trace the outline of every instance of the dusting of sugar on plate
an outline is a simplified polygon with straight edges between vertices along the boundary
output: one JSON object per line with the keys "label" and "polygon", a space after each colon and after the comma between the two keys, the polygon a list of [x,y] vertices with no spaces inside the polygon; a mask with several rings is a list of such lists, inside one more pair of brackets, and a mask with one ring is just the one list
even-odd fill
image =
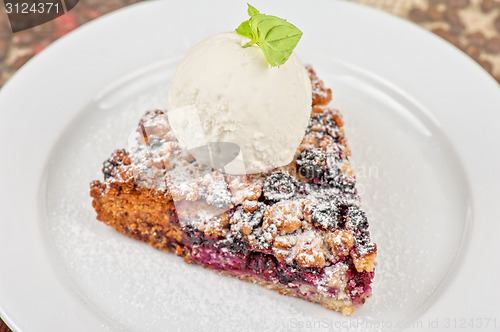
{"label": "dusting of sugar on plate", "polygon": [[[114,149],[127,146],[127,138],[137,126],[137,121],[147,109],[163,108],[168,84],[150,87],[144,77],[128,84],[144,84],[144,89],[131,89],[139,92],[104,109],[99,107],[99,102],[92,103],[68,129],[57,145],[48,168],[47,191],[43,197],[46,210],[43,226],[54,262],[64,279],[83,297],[87,305],[125,329],[135,331],[180,330],[263,330],[278,331],[293,330],[330,329],[350,331],[372,331],[377,329],[370,322],[405,320],[427,303],[448,270],[459,240],[462,201],[460,183],[451,169],[454,160],[441,151],[447,148],[436,138],[424,137],[379,98],[360,86],[332,78],[335,104],[345,116],[347,137],[353,154],[351,160],[358,175],[363,208],[367,210],[373,241],[379,246],[372,298],[350,318],[304,301],[280,295],[257,285],[223,276],[195,265],[187,265],[181,258],[154,249],[145,244],[125,237],[96,220],[89,194],[89,181],[102,178],[102,163]],[[370,172],[370,166],[377,169],[376,176]],[[365,323],[354,327],[355,320]]]}

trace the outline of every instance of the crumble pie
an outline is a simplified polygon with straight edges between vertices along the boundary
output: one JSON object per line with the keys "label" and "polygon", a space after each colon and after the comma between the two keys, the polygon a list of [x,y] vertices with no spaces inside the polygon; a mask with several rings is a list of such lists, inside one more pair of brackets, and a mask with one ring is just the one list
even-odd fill
{"label": "crumble pie", "polygon": [[290,164],[264,173],[245,175],[229,175],[200,164],[178,143],[172,132],[165,111],[148,111],[141,120],[135,134],[136,145],[115,152],[103,165],[104,180],[91,182],[91,194],[98,219],[126,236],[146,242],[155,248],[182,256],[187,263],[196,263],[226,275],[254,282],[285,295],[295,296],[347,314],[351,313],[370,296],[377,248],[370,238],[367,218],[360,206],[353,171],[348,160],[350,153],[344,133],[342,117],[338,111],[328,106],[332,93],[317,76],[311,67],[307,67],[313,90],[313,105],[310,120],[303,140]]}

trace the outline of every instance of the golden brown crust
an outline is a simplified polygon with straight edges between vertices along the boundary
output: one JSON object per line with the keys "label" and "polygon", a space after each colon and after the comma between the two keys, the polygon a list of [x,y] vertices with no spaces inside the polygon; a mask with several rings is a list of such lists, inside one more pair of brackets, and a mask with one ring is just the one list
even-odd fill
{"label": "golden brown crust", "polygon": [[326,105],[330,102],[332,97],[332,93],[331,89],[325,87],[324,82],[320,79],[318,77],[314,71],[311,66],[306,66],[312,85],[313,100],[312,104],[316,106]]}
{"label": "golden brown crust", "polygon": [[180,243],[182,239],[182,232],[172,221],[176,219],[175,207],[172,201],[163,195],[159,195],[155,190],[140,188],[132,184],[115,182],[107,183],[103,183],[99,181],[94,181],[91,185],[91,196],[93,199],[93,206],[97,214],[97,219],[112,227],[119,232],[125,235],[148,243],[156,248],[166,251],[174,251],[178,250],[178,245],[175,241]]}
{"label": "golden brown crust", "polygon": [[[250,275],[241,275],[227,271],[216,271],[219,273],[227,276],[236,277],[242,280],[255,283],[268,289],[276,291],[282,295],[291,296],[301,298],[307,301],[320,304],[326,309],[338,311],[345,315],[350,315],[355,312],[356,308],[348,299],[341,299],[317,296],[309,297],[304,296],[303,293],[290,289],[283,285],[264,281]],[[308,291],[307,286],[302,288],[305,294]]]}

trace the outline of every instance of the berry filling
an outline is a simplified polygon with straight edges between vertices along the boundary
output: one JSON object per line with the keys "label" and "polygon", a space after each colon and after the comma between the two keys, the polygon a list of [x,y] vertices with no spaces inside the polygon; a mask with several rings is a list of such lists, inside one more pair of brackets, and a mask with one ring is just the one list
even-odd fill
{"label": "berry filling", "polygon": [[[288,264],[284,261],[279,262],[269,249],[260,251],[251,250],[251,245],[245,245],[244,240],[232,241],[225,239],[208,238],[200,231],[192,229],[186,231],[183,241],[184,246],[191,251],[191,261],[216,270],[228,272],[235,275],[250,275],[262,281],[270,283],[279,283],[289,288],[293,288],[298,296],[305,297],[312,296],[316,288],[321,287],[325,291],[333,296],[337,296],[339,288],[326,286],[324,282],[326,278],[328,267],[322,268],[311,267],[306,268],[296,264]],[[339,262],[349,267],[344,276],[347,277],[346,290],[349,294],[353,304],[362,304],[371,294],[371,282],[373,278],[373,272],[357,272],[350,256],[345,256]],[[306,293],[300,286],[307,285],[311,286]]]}

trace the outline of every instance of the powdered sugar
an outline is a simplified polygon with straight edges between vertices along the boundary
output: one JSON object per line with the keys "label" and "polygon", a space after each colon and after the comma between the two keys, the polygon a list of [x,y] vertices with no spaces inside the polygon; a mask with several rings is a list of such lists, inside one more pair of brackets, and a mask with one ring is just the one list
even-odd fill
{"label": "powdered sugar", "polygon": [[[88,196],[88,182],[101,177],[101,163],[115,147],[126,146],[124,139],[144,110],[162,106],[161,102],[153,106],[149,94],[140,98],[130,107],[119,106],[105,111],[92,104],[60,139],[48,168],[47,190],[40,195],[47,212],[39,220],[59,277],[75,291],[74,296],[81,300],[84,307],[104,316],[103,325],[110,321],[119,329],[138,331],[177,330],[200,330],[207,329],[225,331],[246,330],[321,330],[372,331],[382,322],[395,324],[409,318],[416,311],[425,309],[448,271],[461,237],[460,226],[468,203],[462,200],[463,178],[453,171],[457,161],[444,153],[448,147],[438,136],[431,140],[400,118],[400,112],[386,104],[356,81],[351,85],[341,77],[353,78],[356,74],[330,77],[339,106],[348,117],[346,129],[354,156],[354,164],[365,207],[370,218],[370,230],[380,249],[374,285],[374,295],[353,317],[347,318],[316,305],[268,291],[256,285],[221,276],[198,266],[185,264],[182,259],[153,249],[140,242],[130,240],[97,221]],[[376,177],[364,172],[374,165],[379,171]],[[329,72],[342,73],[342,66],[336,65]],[[165,86],[158,90],[168,91]]]}

